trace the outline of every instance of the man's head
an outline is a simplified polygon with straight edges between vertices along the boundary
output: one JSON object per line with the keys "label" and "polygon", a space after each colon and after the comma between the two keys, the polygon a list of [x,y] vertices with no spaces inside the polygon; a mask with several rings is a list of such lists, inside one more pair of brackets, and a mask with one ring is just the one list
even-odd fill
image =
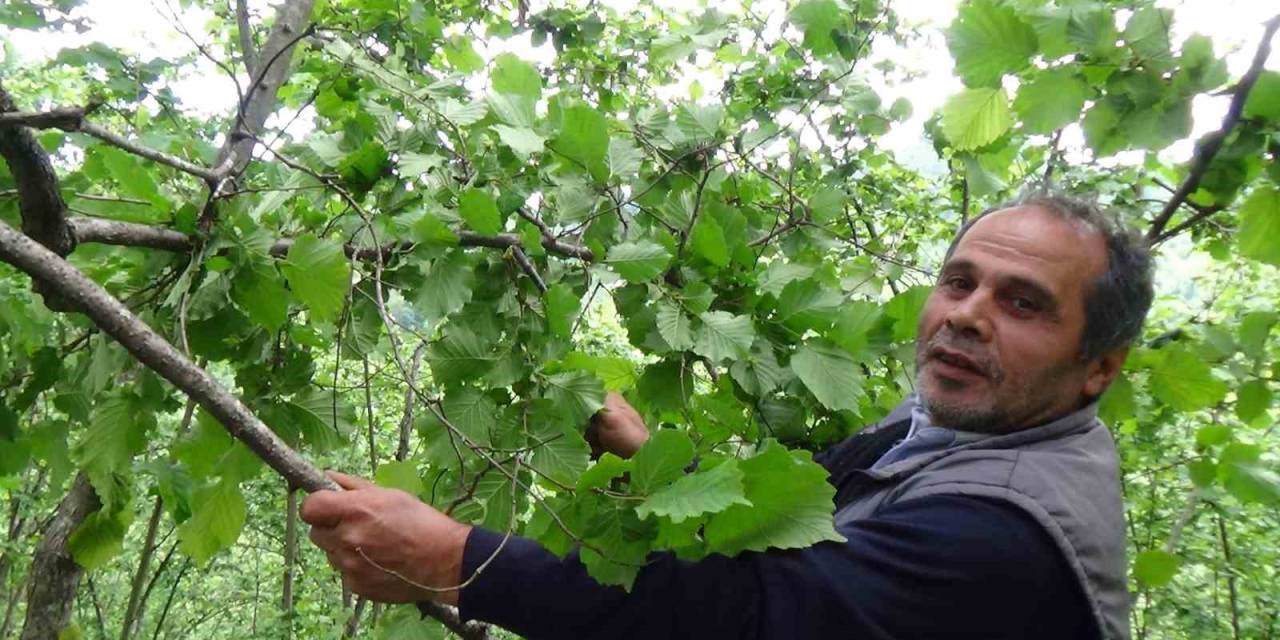
{"label": "man's head", "polygon": [[917,392],[936,423],[965,431],[1010,432],[1040,424],[1077,409],[1101,394],[1120,370],[1129,345],[1138,335],[1152,298],[1150,259],[1143,241],[1089,203],[1067,197],[1038,195],[984,213],[961,227],[948,252],[936,286],[929,297],[920,320],[917,344]]}

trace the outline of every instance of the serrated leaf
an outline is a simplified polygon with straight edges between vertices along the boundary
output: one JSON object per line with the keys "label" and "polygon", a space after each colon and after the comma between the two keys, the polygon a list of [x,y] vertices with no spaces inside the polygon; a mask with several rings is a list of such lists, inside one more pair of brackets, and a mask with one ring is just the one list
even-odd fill
{"label": "serrated leaf", "polygon": [[1255,379],[1245,383],[1236,391],[1237,397],[1235,411],[1238,418],[1243,422],[1248,424],[1258,417],[1262,415],[1270,408],[1272,401],[1272,393],[1265,380]]}
{"label": "serrated leaf", "polygon": [[1242,462],[1225,462],[1222,469],[1223,487],[1233,496],[1243,502],[1264,504],[1272,506],[1280,506],[1280,475],[1256,463]]}
{"label": "serrated leaf", "polygon": [[446,165],[447,161],[445,157],[435,154],[429,154],[410,152],[399,152],[397,165],[399,174],[406,177],[417,177]]}
{"label": "serrated leaf", "polygon": [[576,488],[579,492],[608,486],[611,480],[631,470],[631,462],[621,458],[610,452],[605,452],[595,463],[584,471],[577,480]]}
{"label": "serrated leaf", "polygon": [[194,500],[194,512],[191,518],[178,527],[177,534],[180,548],[199,565],[205,565],[214,554],[232,545],[237,540],[245,522],[247,510],[244,498],[237,484],[225,481],[198,491]]}
{"label": "serrated leaf", "polygon": [[670,429],[659,429],[653,433],[649,439],[632,458],[631,484],[633,493],[641,495],[648,495],[685,474],[684,470],[694,459],[694,446],[688,435],[682,431]]}
{"label": "serrated leaf", "polygon": [[502,229],[502,218],[494,199],[487,191],[471,188],[464,191],[459,198],[459,214],[472,229],[481,234],[492,235],[499,233]]}
{"label": "serrated leaf", "polygon": [[790,367],[819,402],[831,410],[841,410],[858,411],[858,399],[862,396],[861,373],[854,358],[843,350],[821,340],[802,344],[791,358]]}
{"label": "serrated leaf", "polygon": [[803,44],[816,55],[820,56],[832,54],[837,51],[837,45],[832,36],[833,30],[838,29],[844,20],[844,13],[834,0],[802,0],[788,13],[788,19],[804,32]]}
{"label": "serrated leaf", "polygon": [[1134,561],[1133,572],[1137,580],[1148,587],[1157,588],[1168,584],[1178,572],[1181,562],[1179,557],[1171,553],[1161,550],[1147,550],[1138,554]]}
{"label": "serrated leaf", "polygon": [[496,56],[493,61],[494,67],[490,74],[491,83],[494,91],[500,94],[509,94],[522,96],[536,101],[542,94],[542,79],[537,70],[532,65],[509,53],[503,53]]}
{"label": "serrated leaf", "polygon": [[1280,71],[1263,71],[1258,77],[1245,103],[1243,113],[1245,117],[1257,117],[1264,118],[1274,121],[1280,121]]}
{"label": "serrated leaf", "polygon": [[524,127],[515,127],[499,124],[493,126],[493,130],[498,133],[500,140],[509,147],[518,155],[524,158],[536,153],[540,153],[544,150],[545,138],[528,128]]}
{"label": "serrated leaf", "polygon": [[139,407],[136,401],[124,396],[113,396],[99,402],[93,409],[88,427],[73,447],[71,453],[72,458],[89,478],[103,503],[111,507],[118,503],[114,490],[114,475],[127,472],[133,458],[145,448],[147,435],[155,426],[154,414]]}
{"label": "serrated leaf", "polygon": [[92,571],[101,568],[118,555],[123,547],[124,538],[133,520],[133,505],[126,502],[114,508],[105,507],[91,513],[74,529],[67,543],[75,562],[88,571]]}
{"label": "serrated leaf", "polygon": [[[566,429],[555,432],[534,447],[530,464],[540,473],[563,485],[573,486],[587,468],[590,456],[590,449],[580,433]],[[543,436],[542,431],[536,435]]]}
{"label": "serrated leaf", "polygon": [[439,104],[440,114],[453,125],[461,127],[469,126],[483,119],[487,114],[488,108],[485,102],[475,100],[464,103],[449,97]]}
{"label": "serrated leaf", "polygon": [[486,445],[491,441],[490,430],[497,420],[498,406],[489,395],[477,389],[467,387],[447,392],[442,402],[442,407],[445,419],[473,442]]}
{"label": "serrated leaf", "polygon": [[678,305],[666,300],[661,300],[656,305],[656,322],[658,330],[664,341],[674,349],[679,351],[691,348],[695,342],[692,330],[692,320],[682,311]]}
{"label": "serrated leaf", "polygon": [[1236,234],[1241,255],[1270,264],[1280,266],[1280,189],[1270,185],[1265,185],[1255,190],[1240,207],[1240,225]]}
{"label": "serrated leaf", "polygon": [[713,362],[746,357],[754,341],[755,335],[751,319],[747,316],[739,316],[723,311],[711,311],[698,315],[702,323],[695,335],[694,352],[706,357]]}
{"label": "serrated leaf", "polygon": [[843,296],[839,291],[823,286],[812,280],[798,280],[790,283],[783,290],[778,300],[776,320],[801,336],[808,330],[822,331],[833,324],[844,300]]}
{"label": "serrated leaf", "polygon": [[445,386],[454,386],[461,382],[475,379],[482,375],[492,367],[497,360],[498,356],[489,345],[482,343],[473,331],[464,326],[451,323],[442,338],[429,346],[427,359],[436,382]]}
{"label": "serrated leaf", "polygon": [[1213,406],[1223,399],[1227,391],[1227,385],[1214,377],[1205,361],[1180,344],[1164,348],[1165,353],[1152,369],[1150,385],[1153,393],[1158,400],[1180,411],[1193,411]]}
{"label": "serrated leaf", "polygon": [[756,341],[748,357],[734,362],[730,369],[731,377],[748,393],[760,397],[780,387],[791,377],[785,368],[778,363],[770,342],[765,338]]}
{"label": "serrated leaf", "polygon": [[415,464],[409,461],[392,460],[379,464],[374,474],[374,482],[381,486],[401,490],[418,497],[424,493],[425,487],[419,475]]}
{"label": "serrated leaf", "polygon": [[1076,121],[1079,117],[1089,93],[1088,85],[1068,70],[1047,70],[1020,87],[1013,105],[1027,133],[1038,134],[1048,134],[1060,127]]}
{"label": "serrated leaf", "polygon": [[568,338],[571,333],[573,323],[579,312],[579,297],[566,284],[558,283],[548,288],[544,295],[544,310],[551,333],[562,338]]}
{"label": "serrated leaf", "polygon": [[705,537],[710,551],[732,556],[744,551],[764,551],[770,548],[804,548],[823,541],[843,542],[844,538],[835,530],[832,522],[834,487],[827,482],[828,473],[805,452],[791,452],[773,442],[756,456],[738,462],[743,474],[744,494],[751,506],[736,504],[711,517],[705,528]]}
{"label": "serrated leaf", "polygon": [[751,506],[744,493],[743,475],[736,461],[731,459],[723,462],[709,470],[681,477],[669,486],[654,493],[635,509],[640,518],[647,518],[651,515],[668,517],[675,523],[709,514],[718,513],[735,504]]}
{"label": "serrated leaf", "polygon": [[633,180],[639,173],[644,156],[630,139],[618,137],[611,137],[609,142],[608,159],[609,170],[611,178],[621,178],[625,180]]}
{"label": "serrated leaf", "polygon": [[570,425],[586,425],[588,420],[604,406],[605,391],[600,381],[593,375],[581,373],[560,373],[547,377],[546,381],[547,385],[546,396],[568,421]]}
{"label": "serrated leaf", "polygon": [[316,320],[325,321],[335,319],[344,304],[350,282],[350,267],[342,246],[330,240],[318,238],[308,233],[297,238],[290,248],[281,268],[293,292],[309,309]]}
{"label": "serrated leaf", "polygon": [[604,181],[608,174],[607,157],[609,145],[609,136],[605,117],[593,108],[583,105],[576,105],[563,111],[560,132],[553,144],[553,149],[569,160],[570,164],[582,168],[598,181]]}
{"label": "serrated leaf", "polygon": [[712,218],[703,215],[695,224],[690,235],[689,242],[694,254],[699,256],[718,267],[726,267],[730,261],[730,256],[724,233],[719,224]]}
{"label": "serrated leaf", "polygon": [[947,99],[942,109],[942,127],[947,138],[956,150],[972,150],[986,145],[996,140],[1011,127],[1013,120],[1007,97],[1003,89],[997,88],[968,89]]}
{"label": "serrated leaf", "polygon": [[256,261],[236,271],[236,277],[232,279],[231,299],[250,319],[272,332],[277,331],[284,323],[287,317],[289,295],[287,290],[272,265]]}
{"label": "serrated leaf", "polygon": [[422,283],[414,293],[415,307],[424,314],[428,320],[435,321],[461,309],[472,297],[475,284],[475,272],[465,252],[456,250],[433,261],[425,273]]}
{"label": "serrated leaf", "polygon": [[649,240],[641,240],[636,242],[626,242],[617,244],[609,249],[605,261],[612,269],[629,282],[645,282],[662,273],[670,262],[671,254],[665,247]]}
{"label": "serrated leaf", "polygon": [[1023,22],[1012,7],[999,5],[990,0],[978,0],[961,6],[946,34],[947,43],[955,61],[956,71],[968,86],[994,86],[1004,74],[1018,71],[1025,67],[1037,50],[1037,36],[1031,26]]}

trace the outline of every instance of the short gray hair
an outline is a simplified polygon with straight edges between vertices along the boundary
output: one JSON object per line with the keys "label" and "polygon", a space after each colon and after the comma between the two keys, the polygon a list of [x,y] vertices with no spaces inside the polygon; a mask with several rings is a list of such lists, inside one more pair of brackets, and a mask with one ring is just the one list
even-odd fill
{"label": "short gray hair", "polygon": [[1021,196],[1014,201],[984,211],[961,226],[947,250],[946,259],[950,258],[959,242],[976,222],[992,212],[1015,207],[1037,207],[1068,220],[1078,220],[1102,235],[1105,240],[1108,262],[1106,271],[1093,284],[1086,293],[1084,334],[1081,346],[1081,359],[1091,360],[1113,349],[1131,344],[1141,333],[1144,321],[1153,300],[1152,261],[1148,246],[1142,236],[1122,223],[1112,214],[1099,207],[1095,201],[1051,192],[1033,192]]}

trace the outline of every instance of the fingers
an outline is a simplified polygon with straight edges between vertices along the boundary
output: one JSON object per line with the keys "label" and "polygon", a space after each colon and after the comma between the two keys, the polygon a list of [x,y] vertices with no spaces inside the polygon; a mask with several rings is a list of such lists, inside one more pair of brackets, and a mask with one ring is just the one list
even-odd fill
{"label": "fingers", "polygon": [[308,495],[302,502],[299,514],[301,519],[314,527],[333,527],[341,523],[348,510],[347,502],[342,494],[335,491],[323,490]]}
{"label": "fingers", "polygon": [[377,485],[370,481],[357,477],[330,470],[325,473],[345,490],[355,490],[375,488]]}

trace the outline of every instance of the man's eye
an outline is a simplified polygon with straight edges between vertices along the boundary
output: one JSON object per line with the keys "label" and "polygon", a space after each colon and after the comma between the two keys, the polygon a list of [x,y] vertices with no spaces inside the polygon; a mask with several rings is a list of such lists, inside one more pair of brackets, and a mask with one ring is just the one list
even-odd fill
{"label": "man's eye", "polygon": [[1011,301],[1012,306],[1013,306],[1020,311],[1024,311],[1029,312],[1038,310],[1038,305],[1031,299],[1024,297],[1014,297]]}
{"label": "man's eye", "polygon": [[943,281],[943,285],[949,288],[959,290],[966,290],[970,288],[967,279],[959,276],[954,276],[947,278]]}

